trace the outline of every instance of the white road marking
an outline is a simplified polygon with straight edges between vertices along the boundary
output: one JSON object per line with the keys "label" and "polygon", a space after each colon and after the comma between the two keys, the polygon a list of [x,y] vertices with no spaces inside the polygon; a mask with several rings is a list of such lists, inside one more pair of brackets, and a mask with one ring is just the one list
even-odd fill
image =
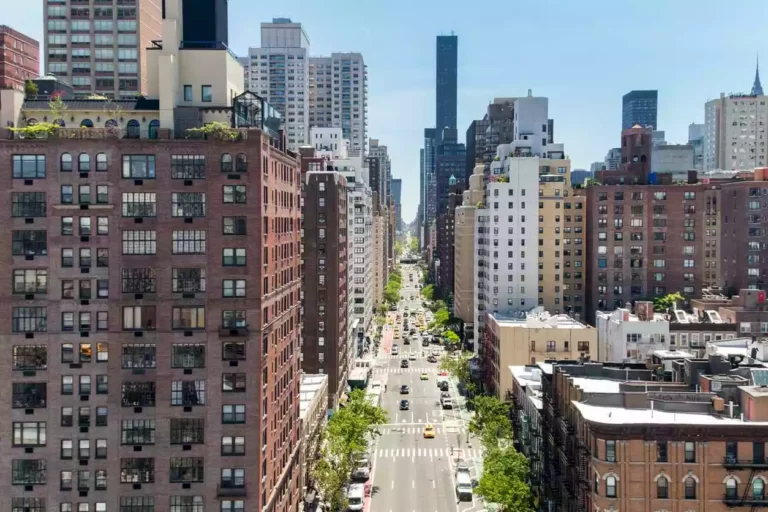
{"label": "white road marking", "polygon": [[436,485],[435,480],[432,480],[433,489],[437,488],[436,487]]}
{"label": "white road marking", "polygon": [[392,480],[391,485],[391,489],[394,489],[394,482],[395,484],[394,480]]}
{"label": "white road marking", "polygon": [[415,480],[412,480],[412,488],[415,488]]}

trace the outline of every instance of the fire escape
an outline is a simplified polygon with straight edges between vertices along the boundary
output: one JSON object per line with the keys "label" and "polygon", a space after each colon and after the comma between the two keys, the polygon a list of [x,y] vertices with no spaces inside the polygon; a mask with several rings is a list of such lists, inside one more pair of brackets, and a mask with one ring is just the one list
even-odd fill
{"label": "fire escape", "polygon": [[543,461],[543,476],[544,480],[543,493],[546,504],[545,508],[550,508],[551,504],[555,510],[562,510],[562,497],[560,483],[562,472],[558,459],[558,451],[557,444],[561,441],[557,430],[558,412],[553,396],[552,381],[543,378],[542,383],[543,398],[542,419],[542,440],[544,444],[542,451]]}
{"label": "fire escape", "polygon": [[755,490],[754,483],[756,474],[768,469],[768,462],[764,457],[756,457],[752,460],[740,460],[732,456],[726,456],[723,463],[723,468],[733,470],[746,470],[750,471],[750,476],[745,485],[743,493],[739,494],[735,488],[730,492],[727,488],[723,499],[723,503],[730,508],[741,507],[749,507],[752,512],[768,507],[768,498],[766,495],[765,485],[758,487],[759,491]]}

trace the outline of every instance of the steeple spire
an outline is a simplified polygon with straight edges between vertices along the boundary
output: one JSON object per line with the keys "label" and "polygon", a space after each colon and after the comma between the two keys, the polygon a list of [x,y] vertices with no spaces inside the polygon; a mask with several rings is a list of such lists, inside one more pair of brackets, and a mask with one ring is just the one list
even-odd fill
{"label": "steeple spire", "polygon": [[756,71],[754,82],[752,88],[751,94],[754,96],[763,96],[763,91],[760,80],[759,73],[759,56],[757,56]]}

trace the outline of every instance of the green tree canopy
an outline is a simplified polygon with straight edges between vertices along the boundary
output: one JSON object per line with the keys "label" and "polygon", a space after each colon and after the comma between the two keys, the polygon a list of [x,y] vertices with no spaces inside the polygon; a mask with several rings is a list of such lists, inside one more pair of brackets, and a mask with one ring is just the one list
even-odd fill
{"label": "green tree canopy", "polygon": [[460,338],[458,334],[451,330],[447,330],[443,335],[445,341],[446,347],[451,350],[455,350],[459,346],[460,342]]}
{"label": "green tree canopy", "polygon": [[419,239],[415,237],[411,237],[410,248],[410,250],[414,253],[418,253],[420,249],[420,246]]}
{"label": "green tree canopy", "polygon": [[654,298],[654,311],[666,311],[676,303],[681,304],[685,302],[685,298],[678,292],[674,292],[666,295]]}
{"label": "green tree canopy", "polygon": [[529,463],[525,456],[517,452],[511,445],[502,449],[494,449],[488,452],[483,462],[483,473],[475,490],[476,494],[484,498],[486,502],[498,504],[502,512],[533,512],[531,488],[526,484],[529,471]]}
{"label": "green tree canopy", "polygon": [[24,90],[26,98],[32,98],[38,95],[38,88],[37,84],[30,80],[26,80],[25,83]]}
{"label": "green tree canopy", "polygon": [[478,396],[473,399],[474,413],[470,421],[469,427],[469,431],[480,438],[487,451],[507,444],[512,438],[512,429],[509,414],[509,406],[501,401],[496,396]]}
{"label": "green tree canopy", "polygon": [[435,312],[434,319],[437,325],[441,326],[445,326],[448,322],[450,318],[450,314],[447,307],[442,307]]}
{"label": "green tree canopy", "polygon": [[424,286],[421,291],[422,294],[424,298],[431,301],[434,297],[434,285],[430,284],[425,286]]}
{"label": "green tree canopy", "polygon": [[456,354],[446,354],[441,358],[439,366],[440,369],[446,371],[451,375],[455,377],[460,381],[466,383],[470,381],[470,373],[469,362],[472,357],[472,352],[465,352],[456,357]]}

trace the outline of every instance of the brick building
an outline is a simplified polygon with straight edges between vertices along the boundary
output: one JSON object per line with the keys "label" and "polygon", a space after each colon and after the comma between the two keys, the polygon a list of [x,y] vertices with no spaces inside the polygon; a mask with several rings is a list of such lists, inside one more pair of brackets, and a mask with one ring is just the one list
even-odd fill
{"label": "brick building", "polygon": [[23,91],[25,81],[38,78],[40,74],[40,49],[38,41],[23,34],[5,25],[0,25],[0,50],[0,89],[14,88]]}
{"label": "brick building", "polygon": [[464,183],[453,183],[449,186],[448,197],[448,205],[445,211],[439,214],[437,220],[437,250],[440,263],[437,272],[436,280],[438,296],[447,299],[454,293],[454,286],[455,241],[454,237],[456,208],[462,205],[464,187]]}

